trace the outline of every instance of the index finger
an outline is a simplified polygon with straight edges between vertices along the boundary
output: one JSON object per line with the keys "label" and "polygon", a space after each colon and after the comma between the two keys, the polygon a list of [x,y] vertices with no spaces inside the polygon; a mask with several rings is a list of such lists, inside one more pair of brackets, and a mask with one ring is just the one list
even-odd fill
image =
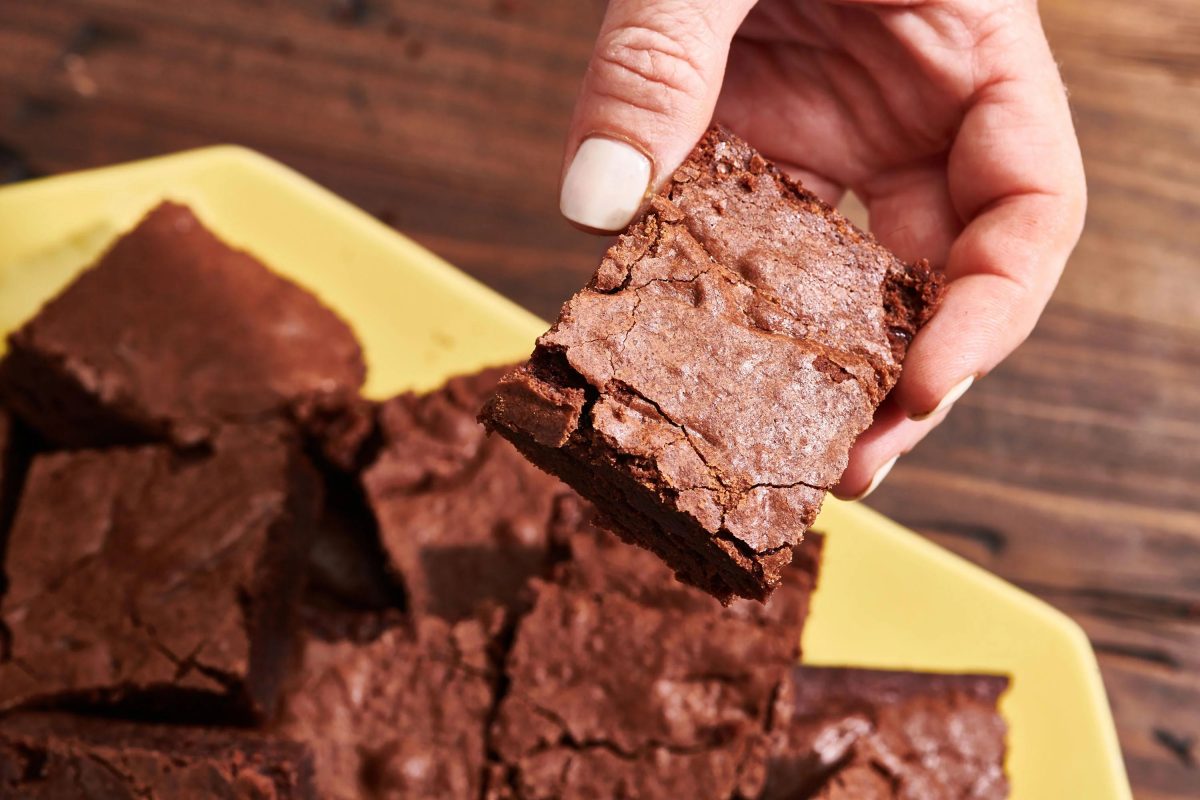
{"label": "index finger", "polygon": [[972,379],[988,372],[1026,338],[1043,309],[1081,232],[1087,198],[1082,162],[1062,81],[1033,8],[1027,9],[1018,30],[1002,42],[982,43],[976,55],[982,72],[951,149],[948,164],[949,198],[966,225],[951,247],[945,267],[949,282],[942,308],[912,342],[893,398],[911,417],[921,418],[946,405],[943,401]]}

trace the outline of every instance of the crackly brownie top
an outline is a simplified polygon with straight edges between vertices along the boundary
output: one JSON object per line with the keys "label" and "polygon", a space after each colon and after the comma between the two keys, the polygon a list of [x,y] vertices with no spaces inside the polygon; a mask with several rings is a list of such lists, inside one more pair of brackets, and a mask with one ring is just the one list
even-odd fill
{"label": "crackly brownie top", "polygon": [[933,309],[940,284],[925,264],[907,266],[824,204],[773,169],[745,143],[721,129],[710,132],[647,211],[609,251],[590,284],[568,301],[555,325],[541,337],[529,366],[506,381],[496,405],[508,416],[500,422],[549,447],[563,447],[578,430],[603,443],[710,532],[726,530],[759,554],[793,543],[812,520],[824,492],[842,475],[852,441],[870,422],[874,409],[894,382],[908,341]]}
{"label": "crackly brownie top", "polygon": [[1008,683],[1005,677],[989,675],[953,675],[797,666],[781,687],[775,705],[772,748],[764,800],[807,798],[826,800],[889,798],[920,798],[932,800],[1007,798],[1008,786],[1003,769],[1006,727],[995,706]]}
{"label": "crackly brownie top", "polygon": [[277,428],[227,429],[216,438],[212,454],[178,455],[166,447],[151,446],[94,451],[62,451],[34,458],[8,544],[5,564],[10,585],[0,607],[10,638],[8,658],[0,662],[0,707],[60,693],[164,687],[219,692],[247,675],[251,645],[243,606],[258,603],[260,593],[281,591],[280,587],[259,585],[269,570],[265,562],[294,544],[290,513],[292,478],[302,467],[294,447]]}
{"label": "crackly brownie top", "polygon": [[242,730],[152,725],[58,714],[22,713],[0,719],[0,795],[35,800],[74,800],[78,798],[105,798],[109,800],[250,800],[296,800],[314,798],[311,758],[303,746]]}
{"label": "crackly brownie top", "polygon": [[[864,358],[882,387],[893,383],[909,340],[932,312],[940,291],[940,282],[924,264],[907,265],[815,196],[784,176],[743,140],[718,127],[707,133],[686,162],[676,171],[664,193],[668,202],[657,206],[661,221],[681,224],[711,260],[755,290],[755,296],[741,308],[752,328],[807,340],[828,349],[830,359],[858,375],[852,356]],[[602,267],[598,287],[626,273],[635,283],[645,271],[616,263]]]}
{"label": "crackly brownie top", "polygon": [[294,686],[285,694],[277,734],[309,744],[313,750],[320,796],[329,800],[356,800],[361,797],[478,798],[483,782],[486,724],[492,703],[494,677],[487,656],[488,638],[482,625],[475,619],[453,624],[437,618],[417,616],[411,627],[393,627],[371,642],[308,640],[302,668]]}
{"label": "crackly brownie top", "polygon": [[378,457],[365,472],[362,480],[379,524],[382,543],[405,581],[413,607],[454,620],[467,617],[484,601],[512,606],[528,578],[545,572],[557,498],[571,493],[562,483],[531,465],[506,440],[488,434],[475,417],[504,370],[490,368],[479,373],[453,378],[438,390],[424,394],[405,394],[384,403],[379,411],[380,448]]}
{"label": "crackly brownie top", "polygon": [[40,359],[43,369],[63,370],[101,408],[105,423],[124,430],[60,430],[55,420],[40,420],[45,434],[72,438],[170,435],[177,440],[194,441],[210,433],[217,422],[249,420],[282,409],[289,400],[308,392],[345,387],[355,390],[363,383],[366,367],[351,328],[312,294],[271,271],[249,253],[229,247],[206,229],[187,207],[167,202],[157,207],[12,337],[13,349]]}

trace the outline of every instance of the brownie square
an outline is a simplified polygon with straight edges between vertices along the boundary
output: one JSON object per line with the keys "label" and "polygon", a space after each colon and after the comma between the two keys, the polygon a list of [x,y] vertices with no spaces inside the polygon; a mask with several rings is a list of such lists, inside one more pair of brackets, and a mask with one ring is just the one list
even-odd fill
{"label": "brownie square", "polygon": [[564,797],[691,797],[724,798],[751,796],[761,787],[766,742],[764,728],[773,691],[796,659],[819,554],[819,537],[815,536],[789,569],[796,573],[766,605],[743,600],[728,608],[701,591],[681,585],[658,559],[585,524],[568,539],[572,558],[558,569],[554,583],[539,582],[533,609],[520,620],[506,664],[508,691],[500,705],[491,735],[498,763],[490,776],[489,797],[514,799]]}
{"label": "brownie square", "polygon": [[158,714],[214,716],[240,721],[269,714],[294,647],[294,620],[320,489],[317,477],[289,436],[275,427],[225,429],[213,440],[211,452],[180,454],[165,446],[56,452],[34,458],[11,534],[5,566],[11,582],[0,606],[0,617],[9,634],[9,652],[0,665],[0,710],[30,704],[127,706]]}
{"label": "brownie square", "polygon": [[551,558],[550,536],[557,498],[573,494],[564,484],[529,464],[506,440],[489,436],[475,416],[503,372],[493,369],[452,379],[438,390],[424,394],[405,394],[383,403],[378,413],[379,453],[365,472],[362,481],[379,526],[381,539],[394,567],[404,580],[410,607],[418,613],[437,615],[453,621],[465,618],[485,604],[514,608],[529,577],[546,574]]}
{"label": "brownie square", "polygon": [[899,800],[903,798],[998,800],[1009,795],[1004,769],[1006,725],[995,706],[1008,685],[1008,678],[991,675],[954,675],[798,666],[782,684],[775,707],[765,800],[798,800],[804,798],[827,800]]}
{"label": "brownie square", "polygon": [[481,414],[486,425],[512,441],[530,460],[565,481],[600,508],[604,523],[626,539],[656,552],[680,577],[725,601],[735,596],[764,599],[778,583],[783,566],[844,469],[850,447],[896,380],[909,341],[932,312],[940,294],[940,278],[923,263],[906,265],[727,131],[712,128],[644,213],[610,249],[589,284],[567,302],[554,326],[540,338],[529,361],[505,377]]}
{"label": "brownie square", "polygon": [[454,624],[435,617],[417,616],[409,628],[393,627],[371,642],[328,641],[313,637],[306,644],[302,673],[284,697],[277,734],[306,743],[313,749],[319,795],[327,800],[356,800],[363,797],[444,798],[477,798],[481,795],[485,765],[485,735],[493,701],[494,675],[488,659],[488,638],[481,623],[473,619]]}
{"label": "brownie square", "polygon": [[272,800],[315,800],[311,758],[303,746],[241,730],[152,725],[58,714],[22,713],[0,720],[0,796],[36,800],[206,800],[213,798]]}
{"label": "brownie square", "polygon": [[220,241],[184,206],[164,202],[9,338],[9,352],[0,365],[0,392],[12,409],[54,443],[75,447],[165,440],[191,445],[210,436],[220,423],[255,421],[280,411],[297,396],[320,390],[357,389],[363,382],[366,367],[351,328],[307,291],[271,271],[257,259]]}

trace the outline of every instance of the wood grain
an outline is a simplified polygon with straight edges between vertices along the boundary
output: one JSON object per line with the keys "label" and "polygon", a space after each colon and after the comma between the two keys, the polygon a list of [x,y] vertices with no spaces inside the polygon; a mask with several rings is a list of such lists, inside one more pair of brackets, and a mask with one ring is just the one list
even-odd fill
{"label": "wood grain", "polygon": [[[1084,625],[1097,648],[1137,797],[1152,800],[1195,798],[1200,792],[1200,430],[1200,272],[1200,5],[1192,0],[1042,0],[1043,17],[1069,87],[1089,177],[1090,209],[1084,238],[1043,321],[1025,346],[966,396],[934,436],[902,461],[869,503],[1060,607]],[[289,0],[3,0],[0,4],[0,181],[112,163],[217,142],[248,144],[294,166],[546,317],[590,272],[605,242],[570,229],[555,213],[560,142],[603,5],[596,0]]]}
{"label": "wood grain", "polygon": [[604,243],[570,228],[557,217],[555,193],[563,133],[599,14],[598,5],[467,0],[429,3],[363,4],[366,10],[343,22],[336,3],[221,0],[201,3],[112,0],[71,1],[5,0],[0,12],[0,140],[21,153],[32,171],[49,173],[116,162],[217,142],[246,144],[282,159],[544,315],[550,315],[592,268]]}

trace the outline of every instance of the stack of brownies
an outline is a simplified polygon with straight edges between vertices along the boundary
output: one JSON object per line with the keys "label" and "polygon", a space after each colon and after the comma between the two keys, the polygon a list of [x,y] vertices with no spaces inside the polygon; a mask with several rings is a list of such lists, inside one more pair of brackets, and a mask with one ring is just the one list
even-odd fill
{"label": "stack of brownies", "polygon": [[1005,725],[994,709],[1007,679],[797,666],[801,633],[818,576],[822,537],[811,533],[773,562],[769,601],[721,598],[681,582],[655,554],[625,543],[598,527],[594,507],[475,420],[504,373],[496,369],[453,378],[436,391],[373,402],[359,396],[366,368],[351,328],[308,292],[215,238],[186,207],[163,203],[10,338],[0,375],[0,541],[4,545],[0,608],[0,797],[57,798],[644,798],[998,798],[1008,795],[1003,769]]}

